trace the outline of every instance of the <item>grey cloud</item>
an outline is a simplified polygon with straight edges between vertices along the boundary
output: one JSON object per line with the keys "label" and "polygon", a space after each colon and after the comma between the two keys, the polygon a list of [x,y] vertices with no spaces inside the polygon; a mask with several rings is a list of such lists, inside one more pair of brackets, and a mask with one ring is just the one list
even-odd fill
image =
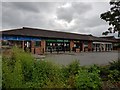
{"label": "grey cloud", "polygon": [[31,2],[33,3],[29,2],[30,3],[23,2],[25,3],[21,2],[4,2],[3,5],[2,16],[3,28],[6,27],[14,27],[29,26],[38,26],[45,27],[45,24],[46,26],[49,20],[48,19],[50,15],[49,12],[51,12],[51,15],[53,11],[54,13],[54,7],[58,5],[58,3],[48,3],[42,2],[36,3],[38,2]]}
{"label": "grey cloud", "polygon": [[24,10],[26,11],[39,12],[39,7],[36,5],[37,3],[32,2],[34,3],[28,2],[12,2],[13,9],[14,8]]}
{"label": "grey cloud", "polygon": [[98,16],[94,16],[96,17],[92,17],[85,20],[85,22],[86,26],[90,27],[94,27],[107,24],[106,22],[99,18],[101,17]]}
{"label": "grey cloud", "polygon": [[58,8],[57,13],[56,11],[58,19],[60,19],[64,20],[68,22],[71,22],[75,17],[76,19],[76,14],[77,16],[81,16],[81,15],[86,13],[88,11],[92,9],[91,5],[82,3],[83,2],[75,3],[75,2],[70,4],[72,5],[69,7],[64,7]]}
{"label": "grey cloud", "polygon": [[73,7],[76,13],[80,14],[84,14],[88,11],[92,9],[92,6],[90,4],[82,3],[84,2],[77,3],[73,2],[75,3],[72,3],[72,7]]}
{"label": "grey cloud", "polygon": [[35,13],[47,11],[55,9],[53,8],[58,5],[58,3],[54,3],[50,2],[52,3],[48,2],[3,2],[3,9],[4,7],[7,8],[7,7],[22,11],[23,12],[27,11],[25,12],[31,12]]}
{"label": "grey cloud", "polygon": [[102,31],[103,33],[106,29],[107,31],[108,25],[107,26],[105,25],[100,25],[102,26],[90,27],[92,28],[87,28],[89,31],[90,33],[91,31],[92,35],[98,36],[102,36]]}
{"label": "grey cloud", "polygon": [[[19,3],[13,2],[4,2],[2,6],[3,6],[2,15],[3,28],[16,28],[25,26],[41,28],[57,30],[71,32],[81,33],[88,34],[101,35],[101,33],[107,29],[107,23],[100,19],[97,13],[97,10],[92,10],[96,7],[102,9],[99,7],[97,7],[97,3],[92,7],[93,4],[89,3],[79,2],[75,3],[72,2],[70,7],[63,7],[59,8],[57,7],[66,4],[64,1],[64,3],[48,2],[28,2],[17,2]],[[101,11],[102,10],[99,10],[99,14]],[[95,15],[90,16],[93,14],[95,13]],[[88,13],[88,12],[91,13],[91,14],[89,14]],[[102,4],[99,5],[102,6]],[[87,15],[87,19],[86,17]],[[103,7],[102,8],[103,10]]]}
{"label": "grey cloud", "polygon": [[[57,16],[59,20],[60,19],[70,22],[73,18],[73,14],[74,12],[73,8],[69,7],[71,8],[59,8],[57,12]],[[72,14],[72,12],[73,12],[73,13]]]}

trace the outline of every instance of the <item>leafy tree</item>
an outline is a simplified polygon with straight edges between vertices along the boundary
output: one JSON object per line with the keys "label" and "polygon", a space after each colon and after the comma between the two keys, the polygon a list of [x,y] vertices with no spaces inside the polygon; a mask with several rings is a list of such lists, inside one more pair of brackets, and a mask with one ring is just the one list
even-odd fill
{"label": "leafy tree", "polygon": [[111,0],[109,4],[111,5],[111,6],[110,10],[104,13],[103,13],[100,15],[101,19],[102,19],[109,23],[110,26],[107,31],[103,32],[103,35],[108,35],[108,33],[113,33],[118,32],[118,37],[120,37],[120,0]]}

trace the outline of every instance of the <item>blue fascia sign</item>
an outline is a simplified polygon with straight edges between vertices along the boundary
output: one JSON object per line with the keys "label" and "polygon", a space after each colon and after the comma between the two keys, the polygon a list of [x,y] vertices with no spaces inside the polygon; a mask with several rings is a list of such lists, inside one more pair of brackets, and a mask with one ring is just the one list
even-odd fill
{"label": "blue fascia sign", "polygon": [[2,36],[0,39],[1,40],[13,40],[22,41],[24,40],[33,41],[31,40],[36,41],[40,41],[42,39],[38,37],[33,37],[21,36]]}

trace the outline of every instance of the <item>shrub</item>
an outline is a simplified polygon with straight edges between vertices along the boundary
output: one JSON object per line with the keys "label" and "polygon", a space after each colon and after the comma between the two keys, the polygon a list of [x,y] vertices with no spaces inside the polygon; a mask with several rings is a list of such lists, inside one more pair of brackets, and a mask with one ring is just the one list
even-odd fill
{"label": "shrub", "polygon": [[110,61],[109,69],[108,80],[110,80],[112,82],[120,81],[120,60],[115,61],[111,62]]}
{"label": "shrub", "polygon": [[74,61],[68,65],[66,66],[62,66],[62,72],[61,72],[63,76],[62,77],[66,87],[69,88],[74,88],[75,86],[75,75],[78,74],[79,68],[80,70],[80,65],[79,61],[76,60]]}
{"label": "shrub", "polygon": [[108,71],[110,72],[108,76],[108,79],[113,82],[120,81],[120,71],[116,70],[112,70]]}
{"label": "shrub", "polygon": [[103,81],[107,81],[108,80],[109,70],[109,65],[104,65],[106,66],[98,66],[98,69],[101,71],[99,73],[102,80]]}
{"label": "shrub", "polygon": [[79,61],[75,60],[77,61],[74,61],[67,66],[67,69],[69,73],[69,75],[76,75],[77,74],[80,67],[80,65]]}
{"label": "shrub", "polygon": [[119,70],[120,70],[120,58],[119,60],[111,62],[110,61],[110,65],[109,69],[112,70],[116,70],[114,69]]}
{"label": "shrub", "polygon": [[35,66],[33,72],[33,82],[38,83],[40,84],[36,86],[38,87],[51,88],[57,87],[56,88],[64,87],[63,84],[61,76],[62,78],[61,69],[60,67],[55,65],[51,62],[45,61],[37,61],[35,64]]}
{"label": "shrub", "polygon": [[23,76],[22,71],[21,64],[20,60],[19,60],[15,62],[15,65],[13,71],[11,71],[7,63],[5,61],[3,64],[3,87],[8,88],[21,88],[23,83]]}
{"label": "shrub", "polygon": [[25,82],[29,80],[30,82],[32,79],[32,73],[31,73],[33,69],[34,61],[32,60],[34,60],[32,56],[30,55],[32,54],[27,53],[22,50],[18,48],[12,48],[10,55],[11,56],[7,55],[6,55],[3,53],[2,61],[3,65],[2,64],[3,76],[3,84],[2,86],[6,88],[11,88],[9,87],[13,88],[11,87],[17,88],[22,87],[22,86]]}
{"label": "shrub", "polygon": [[99,76],[99,71],[95,66],[93,66],[89,68],[92,68],[92,71],[90,71],[87,69],[80,69],[78,73],[75,78],[75,84],[76,88],[83,89],[83,88],[88,89],[99,89],[101,85],[101,80]]}
{"label": "shrub", "polygon": [[63,66],[61,67],[51,62],[47,61],[43,60],[45,61],[38,60],[40,61],[35,61],[31,54],[27,52],[27,53],[22,50],[17,48],[13,48],[13,49],[9,51],[9,54],[11,55],[7,55],[3,54],[2,61],[2,69],[3,73],[2,78],[3,81],[2,86],[4,88],[52,88],[74,88],[83,89],[81,88],[90,89],[97,89],[101,88],[101,79],[104,81],[109,81],[111,84],[115,82],[120,81],[120,61],[115,61],[111,63],[109,64],[111,65],[101,66],[96,65],[90,66],[80,66],[79,62],[77,61],[75,61],[66,66]]}
{"label": "shrub", "polygon": [[68,65],[66,66],[62,66],[63,68],[62,69],[64,76],[68,78],[70,76],[76,75],[77,74],[80,67],[80,63],[76,60],[77,61],[74,61]]}

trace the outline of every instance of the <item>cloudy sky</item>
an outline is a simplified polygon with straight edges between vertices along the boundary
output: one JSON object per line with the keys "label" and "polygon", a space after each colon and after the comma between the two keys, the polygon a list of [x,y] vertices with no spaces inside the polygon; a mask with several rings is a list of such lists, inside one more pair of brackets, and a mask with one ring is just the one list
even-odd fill
{"label": "cloudy sky", "polygon": [[90,2],[85,2],[81,1],[83,2],[2,2],[2,28],[5,29],[17,28],[26,27],[38,28],[49,29],[58,31],[62,31],[75,33],[86,34],[91,34],[97,36],[101,36],[103,31],[107,30],[108,26],[108,22],[107,24],[104,20],[100,19],[100,14],[110,9],[109,1],[107,2],[94,2],[96,1]]}

